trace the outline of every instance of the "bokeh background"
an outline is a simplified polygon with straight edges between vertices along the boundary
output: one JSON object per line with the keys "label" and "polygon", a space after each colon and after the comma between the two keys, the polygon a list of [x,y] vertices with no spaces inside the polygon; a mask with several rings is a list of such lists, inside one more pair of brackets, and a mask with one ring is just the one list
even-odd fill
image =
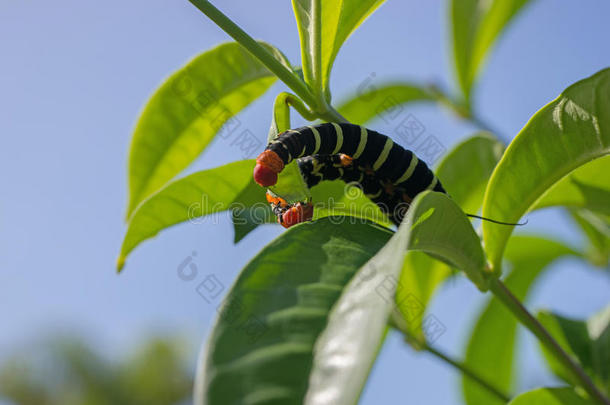
{"label": "bokeh background", "polygon": [[[59,372],[52,358],[43,354],[60,342],[76,340],[92,348],[111,370],[137,356],[143,370],[153,367],[159,351],[183,360],[185,380],[193,372],[199,347],[211,328],[218,302],[206,302],[197,292],[197,283],[213,273],[227,290],[241,268],[264,245],[281,232],[279,226],[261,226],[236,246],[228,215],[219,215],[198,225],[184,224],[165,231],[133,252],[122,274],[115,274],[115,261],[125,229],[124,217],[127,200],[126,165],[131,132],[142,105],[166,76],[197,54],[230,39],[186,1],[66,1],[0,0],[0,344],[0,369],[32,358],[47,369],[41,378]],[[530,116],[570,84],[610,65],[610,3],[601,1],[562,2],[538,0],[529,5],[496,44],[475,94],[475,110],[507,139],[514,137]],[[345,100],[358,86],[398,79],[437,84],[453,91],[447,1],[387,1],[347,42],[339,54],[332,76],[333,101]],[[461,404],[458,373],[430,356],[413,352],[397,335],[390,335],[379,357],[363,395],[361,404],[394,403]],[[533,308],[550,308],[572,317],[586,317],[610,302],[610,281],[601,271],[574,260],[561,260],[540,280],[528,305]],[[256,1],[225,0],[216,4],[253,36],[277,45],[296,64],[300,56],[296,26],[289,1]],[[460,276],[444,285],[432,303],[431,311],[447,328],[435,344],[458,358],[463,353],[470,326],[488,296],[479,293],[467,280]],[[409,106],[409,111],[448,148],[475,130],[433,105]],[[541,361],[535,341],[521,331],[519,390],[555,382]],[[553,209],[532,215],[522,231],[546,233],[578,247],[584,241],[574,225]],[[269,126],[273,97],[285,87],[279,83],[237,118],[264,142]],[[241,151],[229,142],[218,138],[187,173],[243,158]],[[198,268],[198,278],[188,283],[177,277],[177,266],[190,255]],[[391,134],[392,127],[380,119],[368,126]],[[0,404],[12,403],[0,395]]]}

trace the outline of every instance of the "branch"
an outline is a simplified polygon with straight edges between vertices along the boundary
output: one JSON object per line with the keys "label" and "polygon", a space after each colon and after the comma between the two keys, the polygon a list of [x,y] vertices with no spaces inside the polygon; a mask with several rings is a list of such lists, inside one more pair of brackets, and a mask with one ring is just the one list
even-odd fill
{"label": "branch", "polygon": [[610,405],[610,401],[605,397],[593,383],[586,373],[582,369],[563,349],[544,327],[527,310],[521,303],[500,280],[495,277],[491,279],[490,290],[515,316],[526,328],[530,330],[550,352],[577,380],[589,395],[593,399],[602,405]]}

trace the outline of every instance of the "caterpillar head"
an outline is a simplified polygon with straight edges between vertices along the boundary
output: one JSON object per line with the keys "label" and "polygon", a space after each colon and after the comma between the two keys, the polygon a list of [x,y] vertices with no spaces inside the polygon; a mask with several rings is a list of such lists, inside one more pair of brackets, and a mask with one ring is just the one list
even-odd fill
{"label": "caterpillar head", "polygon": [[284,168],[284,164],[282,160],[278,155],[278,154],[270,150],[265,150],[256,158],[256,165],[253,171],[253,175],[254,179],[260,186],[267,187],[275,185],[277,183],[278,175]]}
{"label": "caterpillar head", "polygon": [[278,222],[286,228],[288,228],[299,223],[311,220],[313,216],[314,208],[312,204],[308,202],[304,203],[300,202],[288,208],[281,216],[278,216]]}

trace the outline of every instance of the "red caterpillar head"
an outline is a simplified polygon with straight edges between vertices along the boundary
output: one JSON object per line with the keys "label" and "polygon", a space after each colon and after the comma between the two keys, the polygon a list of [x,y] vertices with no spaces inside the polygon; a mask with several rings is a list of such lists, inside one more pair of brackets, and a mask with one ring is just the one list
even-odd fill
{"label": "red caterpillar head", "polygon": [[266,150],[256,158],[256,165],[253,172],[254,179],[260,186],[267,187],[275,185],[277,182],[278,174],[284,169],[284,164],[280,157],[274,151]]}
{"label": "red caterpillar head", "polygon": [[278,219],[279,223],[286,228],[288,228],[299,223],[311,220],[313,216],[314,208],[311,203],[303,203],[299,202],[286,210]]}

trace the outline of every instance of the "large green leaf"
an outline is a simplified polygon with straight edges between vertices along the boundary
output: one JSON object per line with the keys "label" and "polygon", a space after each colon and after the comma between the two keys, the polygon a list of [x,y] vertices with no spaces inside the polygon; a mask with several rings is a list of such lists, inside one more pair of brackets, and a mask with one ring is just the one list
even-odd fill
{"label": "large green leaf", "polygon": [[[487,188],[483,208],[483,216],[507,222],[517,222],[547,190],[563,177],[586,163],[610,152],[610,69],[606,69],[569,87],[555,100],[536,113],[509,146],[494,172]],[[513,227],[483,222],[483,235],[485,247],[495,272],[500,272],[502,254]]]}
{"label": "large green leaf", "polygon": [[310,387],[306,403],[310,405],[355,405],[376,355],[376,350],[382,343],[388,320],[394,306],[397,285],[407,249],[429,253],[464,271],[482,290],[487,286],[484,273],[485,260],[479,239],[467,218],[455,203],[444,194],[433,192],[423,192],[416,197],[398,230],[386,245],[368,262],[358,272],[345,288],[341,296],[331,312],[328,325],[316,345],[316,353],[310,379]]}
{"label": "large green leaf", "polygon": [[[301,43],[302,63],[305,80],[311,85],[319,84],[328,95],[329,78],[333,63],[341,46],[349,36],[384,0],[293,0],[293,6],[298,26]],[[316,1],[321,5],[320,38],[320,44],[315,44],[313,8]],[[321,72],[313,72],[314,60],[314,53],[317,46],[320,50]],[[315,78],[316,74],[320,76]]]}
{"label": "large green leaf", "polygon": [[[597,386],[601,388],[606,395],[610,394],[610,305],[603,310],[586,321],[570,319],[548,311],[540,311],[537,316],[539,320],[563,348],[569,354],[577,359],[588,375],[592,377]],[[557,376],[573,384],[578,383],[567,370],[551,355],[543,348],[549,366]]]}
{"label": "large green leaf", "polygon": [[396,82],[398,83],[389,83],[378,86],[369,86],[365,89],[359,89],[353,97],[339,104],[338,111],[351,122],[363,124],[390,111],[402,108],[401,106],[408,103],[417,102],[434,101],[435,97],[426,89],[414,84]]}
{"label": "large green leaf", "polygon": [[243,160],[212,169],[198,172],[172,182],[148,198],[139,206],[130,219],[117,264],[119,271],[123,266],[127,255],[139,244],[143,241],[154,236],[160,231],[174,225],[188,220],[195,221],[204,216],[229,209],[232,204],[244,204],[238,198],[251,181],[251,175],[254,164],[254,160]]}
{"label": "large green leaf", "polygon": [[570,388],[539,388],[522,394],[510,401],[508,405],[595,405],[596,403],[583,398],[577,394]]}
{"label": "large green leaf", "polygon": [[574,171],[559,181],[546,192],[536,203],[533,209],[537,209],[554,206],[564,206],[574,208],[584,208],[610,216],[610,156],[604,156],[585,164]]}
{"label": "large green leaf", "polygon": [[[363,221],[353,223],[326,218],[310,223],[301,224],[290,229],[268,245],[246,266],[231,289],[208,341],[205,359],[200,365],[196,386],[196,403],[209,405],[253,403],[302,404],[310,386],[309,381],[314,355],[314,346],[327,325],[329,311],[355,272],[382,247],[392,235],[390,231]],[[367,325],[352,324],[350,328],[361,330]],[[368,356],[363,351],[355,356]]]}
{"label": "large green leaf", "polygon": [[[493,382],[495,387],[502,392],[509,393],[513,384],[516,339],[517,321],[511,312],[496,298],[492,297],[482,311],[472,331],[466,350],[464,364],[470,369],[483,378]],[[511,273],[506,277],[505,284],[520,301],[524,301],[534,283],[546,268],[554,261],[566,255],[578,255],[575,251],[558,242],[534,236],[514,236],[510,241],[507,247],[506,257],[512,268]],[[465,400],[468,405],[489,404],[500,404],[504,403],[464,375],[461,382]]]}
{"label": "large green leaf", "polygon": [[[226,43],[201,54],[167,79],[149,100],[140,117],[133,136],[129,159],[129,181],[130,193],[128,211],[129,217],[141,201],[158,190],[193,161],[217,135],[232,142],[251,144],[257,138],[232,117],[267,90],[276,79],[271,72],[237,43]],[[270,45],[264,45],[278,54]]]}
{"label": "large green leaf", "polygon": [[453,33],[453,49],[457,79],[465,99],[469,102],[472,86],[490,48],[498,36],[510,21],[529,0],[451,0],[451,18]]}
{"label": "large green leaf", "polygon": [[[481,205],[485,188],[489,178],[502,153],[503,147],[502,143],[488,134],[480,133],[469,138],[457,145],[446,155],[437,168],[436,173],[450,196],[465,212],[477,213]],[[443,263],[421,252],[411,251],[406,255],[397,290],[397,306],[403,317],[407,321],[405,325],[416,344],[422,344],[426,337],[421,321],[425,315],[425,309],[435,290],[451,273],[450,267]]]}

